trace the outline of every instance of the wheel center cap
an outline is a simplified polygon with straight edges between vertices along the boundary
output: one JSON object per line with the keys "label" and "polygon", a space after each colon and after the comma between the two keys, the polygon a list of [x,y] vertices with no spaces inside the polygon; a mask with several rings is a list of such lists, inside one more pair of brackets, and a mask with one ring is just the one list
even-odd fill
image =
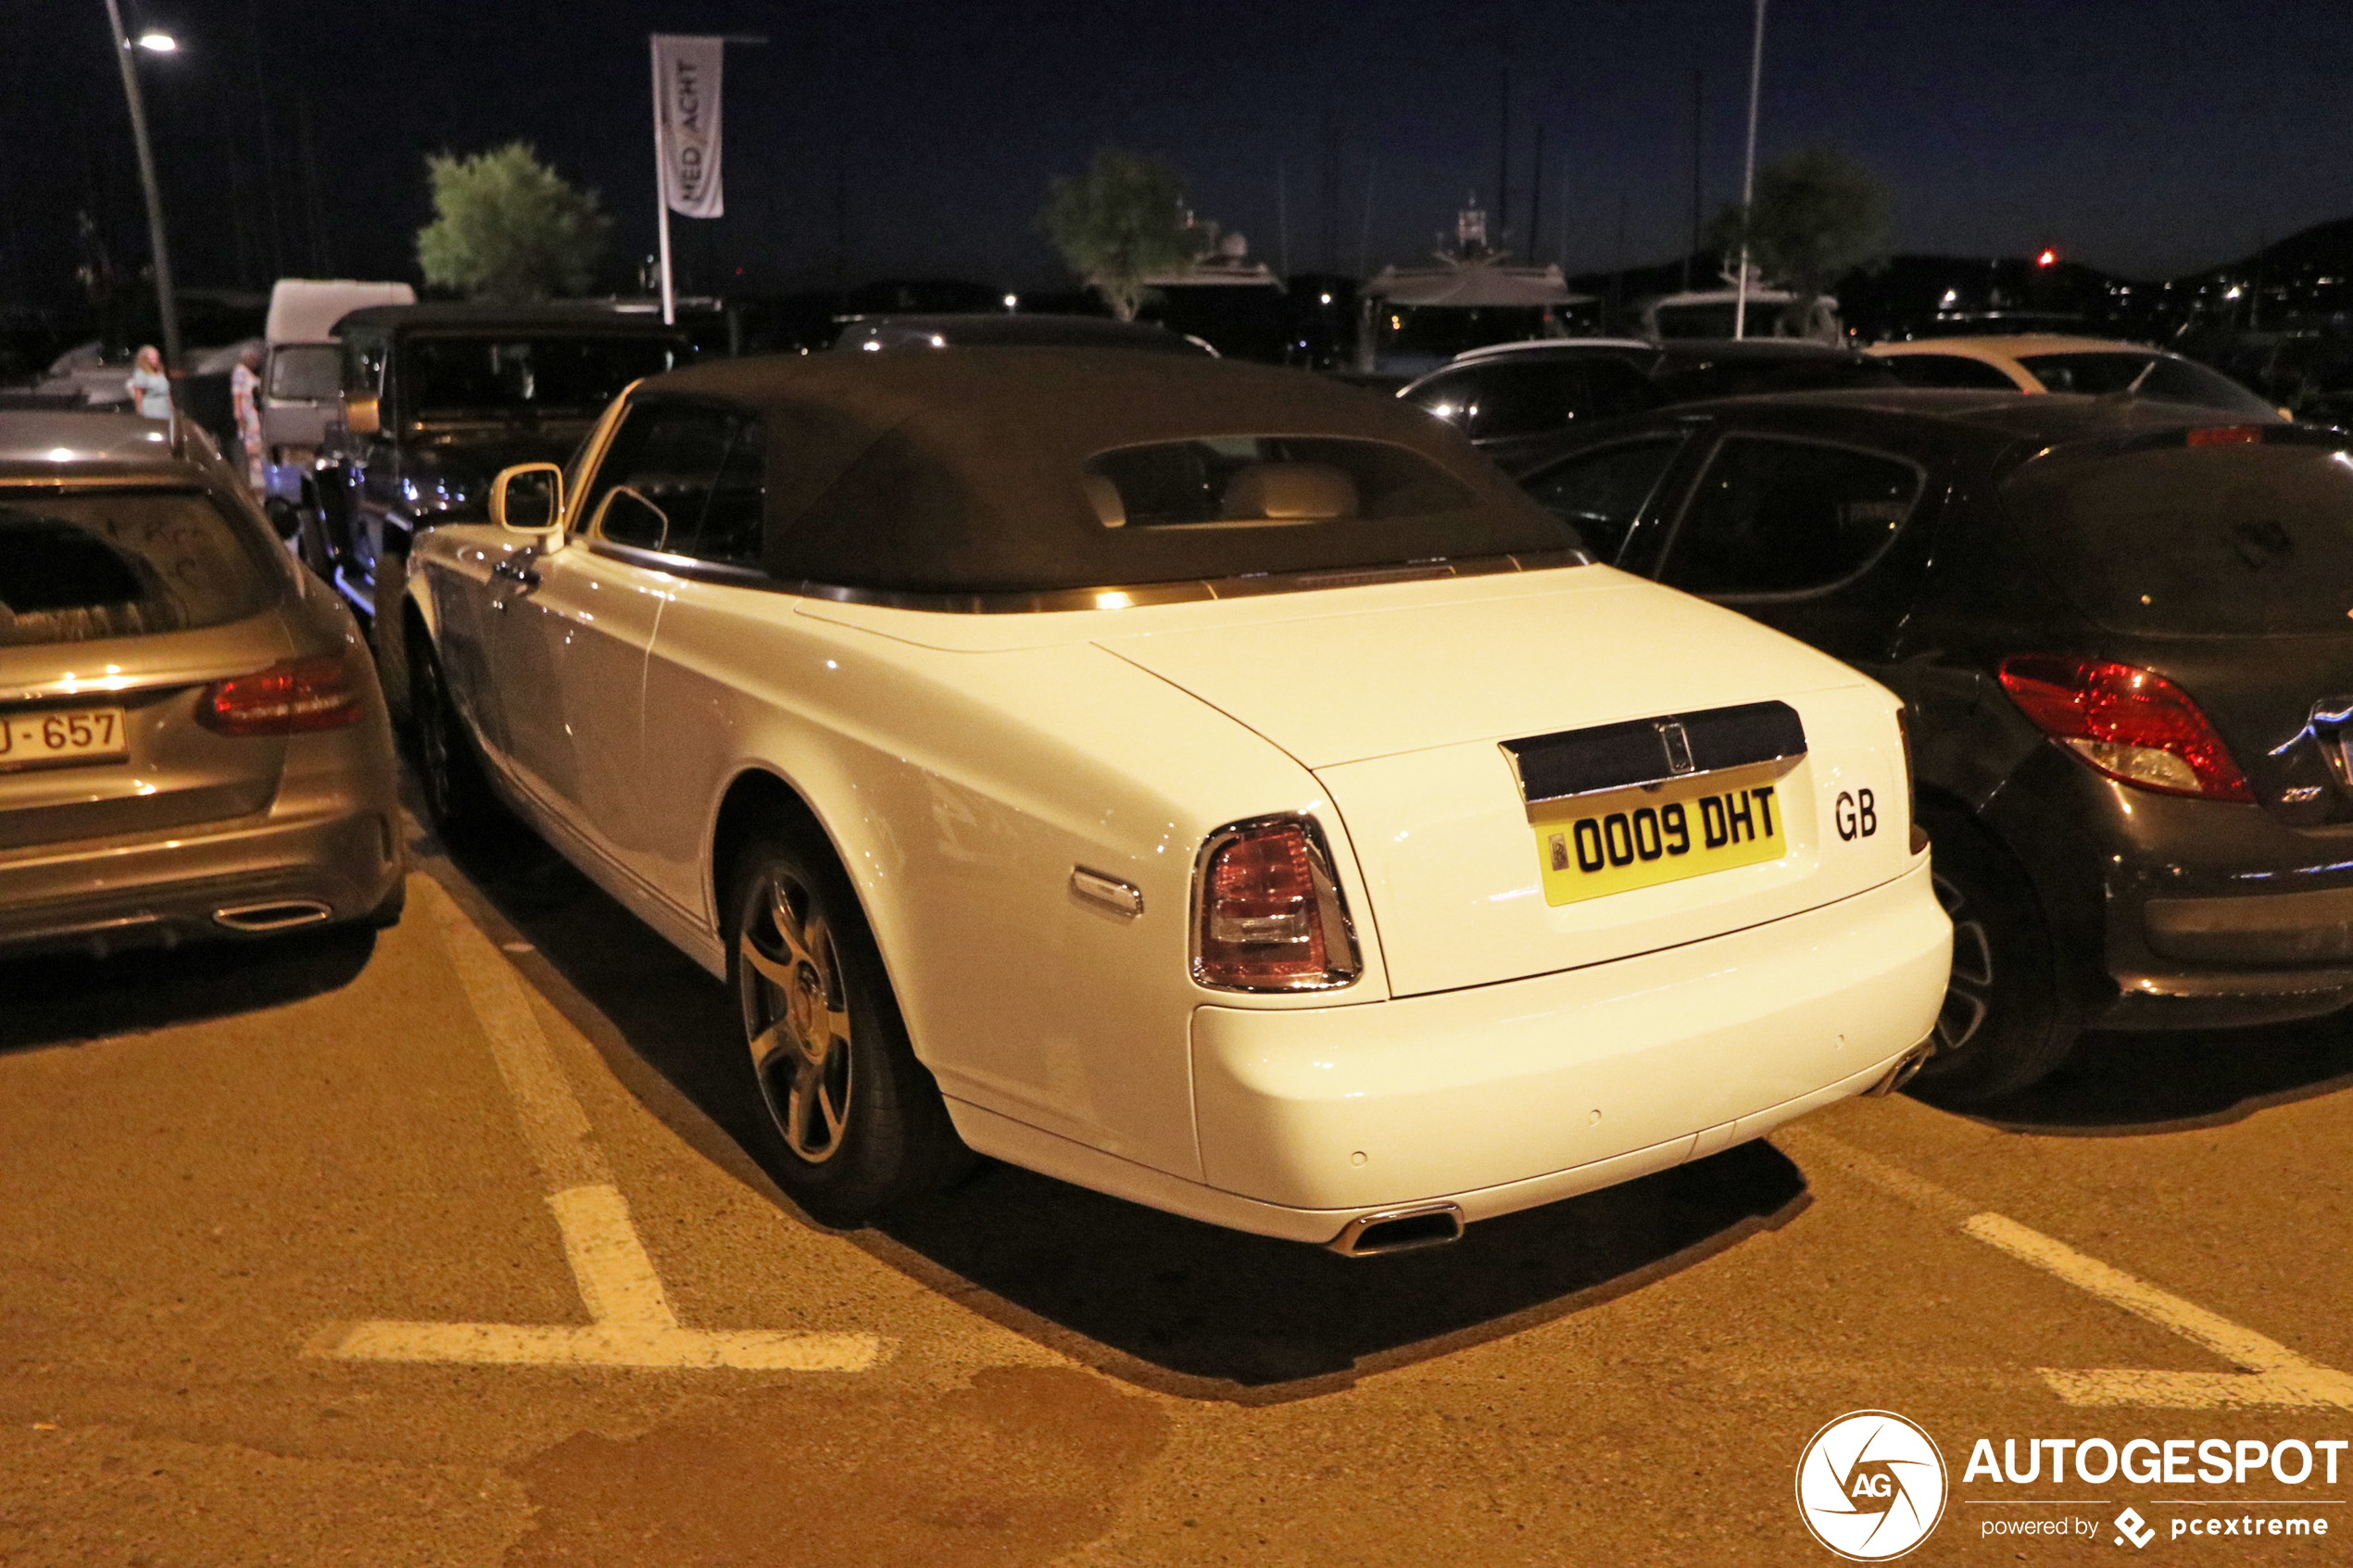
{"label": "wheel center cap", "polygon": [[787,992],[786,1004],[788,1022],[796,1035],[809,1044],[821,1046],[827,1043],[819,1037],[817,1024],[824,1015],[822,985],[812,967],[805,963],[797,966],[794,984]]}

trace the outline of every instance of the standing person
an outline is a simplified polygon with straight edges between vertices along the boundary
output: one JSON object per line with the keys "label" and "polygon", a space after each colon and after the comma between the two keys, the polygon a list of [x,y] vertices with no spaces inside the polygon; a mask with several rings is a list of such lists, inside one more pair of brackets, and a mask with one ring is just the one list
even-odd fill
{"label": "standing person", "polygon": [[141,346],[135,357],[133,371],[125,383],[141,416],[164,420],[172,415],[172,404],[170,379],[164,368],[159,349],[151,345]]}
{"label": "standing person", "polygon": [[258,400],[261,380],[258,372],[262,358],[260,349],[250,345],[242,349],[230,379],[233,416],[243,454],[247,484],[258,501],[264,498],[265,487],[262,434]]}

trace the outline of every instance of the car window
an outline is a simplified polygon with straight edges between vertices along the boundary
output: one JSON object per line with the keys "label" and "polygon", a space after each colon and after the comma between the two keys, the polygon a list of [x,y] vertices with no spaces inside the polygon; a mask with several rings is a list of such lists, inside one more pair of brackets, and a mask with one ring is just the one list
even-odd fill
{"label": "car window", "polygon": [[2092,395],[2120,394],[2130,390],[2157,356],[2149,351],[2091,351],[2020,356],[2019,360],[2049,392],[2087,394]]}
{"label": "car window", "polygon": [[1957,355],[1937,354],[1887,355],[1879,359],[1904,386],[1957,389],[2018,390],[2016,383],[1994,365]]}
{"label": "car window", "polygon": [[2239,383],[2208,368],[2185,359],[2162,355],[2148,366],[2136,389],[2136,395],[2147,399],[2185,404],[2266,418],[2275,417],[2274,407]]}
{"label": "car window", "polygon": [[1466,425],[1468,403],[1476,396],[1478,372],[1474,369],[1464,369],[1433,375],[1400,395],[1403,399],[1459,429]]}
{"label": "car window", "polygon": [[546,333],[524,336],[419,335],[409,337],[403,351],[403,409],[409,418],[456,419],[522,412],[589,414],[601,409],[631,382],[668,370],[684,362],[684,345],[662,338]]}
{"label": "car window", "polygon": [[675,553],[723,565],[754,568],[761,565],[765,500],[763,431],[758,419],[736,414],[727,447],[715,475],[698,529],[690,539],[673,537],[668,547]]}
{"label": "car window", "polygon": [[627,412],[593,481],[580,514],[593,536],[632,547],[677,553],[696,537],[735,434],[736,416],[727,410],[705,405],[651,401],[637,404]]}
{"label": "car window", "polygon": [[1631,528],[1645,509],[1688,437],[1681,432],[1614,444],[1575,455],[1524,482],[1532,497],[1577,531],[1586,546],[1604,561],[1617,558]]}
{"label": "car window", "polygon": [[1680,522],[1659,577],[1663,582],[1692,592],[1731,594],[1795,592],[1825,587],[1854,574],[1886,546],[1908,516],[1921,490],[1922,474],[1914,464],[1893,456],[1790,439],[1744,435],[1727,438],[1716,451]]}
{"label": "car window", "polygon": [[374,396],[380,394],[388,349],[388,341],[379,334],[354,332],[342,339],[343,388],[346,395],[358,396]]}
{"label": "car window", "polygon": [[1586,380],[1587,417],[1599,420],[1646,411],[1660,405],[1664,399],[1649,377],[1628,362],[1616,357],[1597,356],[1581,362]]}
{"label": "car window", "polygon": [[1470,506],[1473,498],[1461,483],[1422,455],[1384,442],[1329,437],[1239,436],[1144,445],[1104,451],[1088,461],[1080,477],[1099,520],[1105,528],[1277,528],[1357,523],[1449,512]]}
{"label": "car window", "polygon": [[268,604],[273,585],[256,554],[253,538],[199,492],[140,490],[31,495],[0,492],[0,646],[70,643],[215,626],[257,613]]}
{"label": "car window", "polygon": [[270,351],[268,395],[273,398],[289,401],[326,401],[335,398],[341,389],[341,356],[335,345],[324,344],[283,345]]}

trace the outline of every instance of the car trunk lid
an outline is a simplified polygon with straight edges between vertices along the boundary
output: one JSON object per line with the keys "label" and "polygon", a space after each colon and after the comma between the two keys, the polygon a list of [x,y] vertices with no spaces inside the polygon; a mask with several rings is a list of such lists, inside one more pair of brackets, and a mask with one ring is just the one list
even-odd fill
{"label": "car trunk lid", "polygon": [[[1814,908],[1897,875],[1909,862],[1901,751],[1888,696],[1840,664],[1730,612],[1604,569],[1583,569],[1553,592],[1379,609],[1336,609],[1252,624],[1107,638],[1101,645],[1248,725],[1310,768],[1327,791],[1353,847],[1393,994],[1411,995],[1550,972],[1689,942]],[[1761,743],[1710,749],[1727,712],[1763,708],[1787,716]],[[1682,809],[1682,850],[1658,821],[1668,804]],[[1750,826],[1743,860],[1738,834],[1716,814],[1741,813]],[[1720,830],[1737,842],[1708,846]]]}

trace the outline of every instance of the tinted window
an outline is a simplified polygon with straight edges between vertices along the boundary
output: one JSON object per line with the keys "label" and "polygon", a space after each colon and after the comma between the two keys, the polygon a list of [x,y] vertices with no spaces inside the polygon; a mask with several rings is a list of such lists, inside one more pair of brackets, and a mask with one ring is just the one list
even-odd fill
{"label": "tinted window", "polygon": [[704,515],[733,444],[738,419],[729,411],[706,406],[653,402],[638,404],[627,413],[597,474],[581,513],[594,533],[610,542],[645,549],[686,554],[699,533]]}
{"label": "tinted window", "polygon": [[1669,551],[1660,580],[1692,592],[1737,594],[1800,591],[1826,586],[1856,572],[1883,548],[1906,519],[1920,490],[1920,471],[1900,458],[1847,448],[1767,437],[1734,436],[1720,445],[1685,510]]}
{"label": "tinted window", "polygon": [[1664,400],[1649,378],[1629,362],[1613,357],[1598,357],[1583,361],[1589,418],[1603,420],[1645,411],[1659,405]]}
{"label": "tinted window", "polygon": [[67,643],[213,626],[258,612],[269,601],[272,587],[246,533],[199,493],[137,491],[31,496],[0,492],[0,646]]}
{"label": "tinted window", "polygon": [[1875,361],[1860,356],[1809,355],[1806,356],[1742,358],[1705,363],[1660,374],[1656,384],[1667,401],[1688,401],[1785,392],[1837,390],[1894,385],[1894,378]]}
{"label": "tinted window", "polygon": [[1994,365],[1956,355],[1938,354],[1886,355],[1879,359],[1901,384],[1917,387],[1959,389],[2018,390],[2016,383]]}
{"label": "tinted window", "polygon": [[1577,531],[1588,547],[1604,560],[1614,559],[1687,438],[1678,433],[1617,444],[1576,455],[1525,483],[1532,496]]}
{"label": "tinted window", "polygon": [[761,565],[765,503],[763,436],[761,424],[755,419],[736,417],[730,440],[705,506],[700,525],[692,540],[671,546],[675,552],[723,564],[753,568]]}
{"label": "tinted window", "polygon": [[2259,445],[2161,449],[2079,463],[2031,462],[2003,486],[2004,507],[2022,522],[2052,577],[2089,617],[2107,626],[2141,634],[2339,633],[2347,627],[2353,579],[2353,458],[2322,446],[2269,442]]}
{"label": "tinted window", "polygon": [[499,414],[525,410],[588,414],[603,408],[629,383],[673,369],[683,358],[679,345],[661,339],[612,336],[422,336],[409,338],[404,352],[404,409],[409,417],[431,419]]}
{"label": "tinted window", "polygon": [[270,352],[268,395],[288,401],[324,401],[335,398],[341,389],[341,356],[334,345],[283,345]]}
{"label": "tinted window", "polygon": [[379,395],[388,349],[387,341],[381,335],[354,332],[341,341],[345,394],[359,396]]}
{"label": "tinted window", "polygon": [[2022,356],[2018,359],[2049,392],[2105,395],[2128,393],[2157,356],[2148,352],[2110,352],[2095,351]]}
{"label": "tinted window", "polygon": [[2272,405],[2238,383],[2208,368],[2184,359],[2161,357],[2150,365],[2139,383],[2136,395],[2144,398],[2184,404],[2270,418],[2276,413]]}
{"label": "tinted window", "polygon": [[1241,436],[1138,445],[1100,454],[1086,464],[1084,479],[1097,515],[1105,527],[1152,529],[1166,527],[1284,527],[1424,516],[1466,508],[1473,499],[1462,485],[1423,456],[1386,443],[1346,439]]}

